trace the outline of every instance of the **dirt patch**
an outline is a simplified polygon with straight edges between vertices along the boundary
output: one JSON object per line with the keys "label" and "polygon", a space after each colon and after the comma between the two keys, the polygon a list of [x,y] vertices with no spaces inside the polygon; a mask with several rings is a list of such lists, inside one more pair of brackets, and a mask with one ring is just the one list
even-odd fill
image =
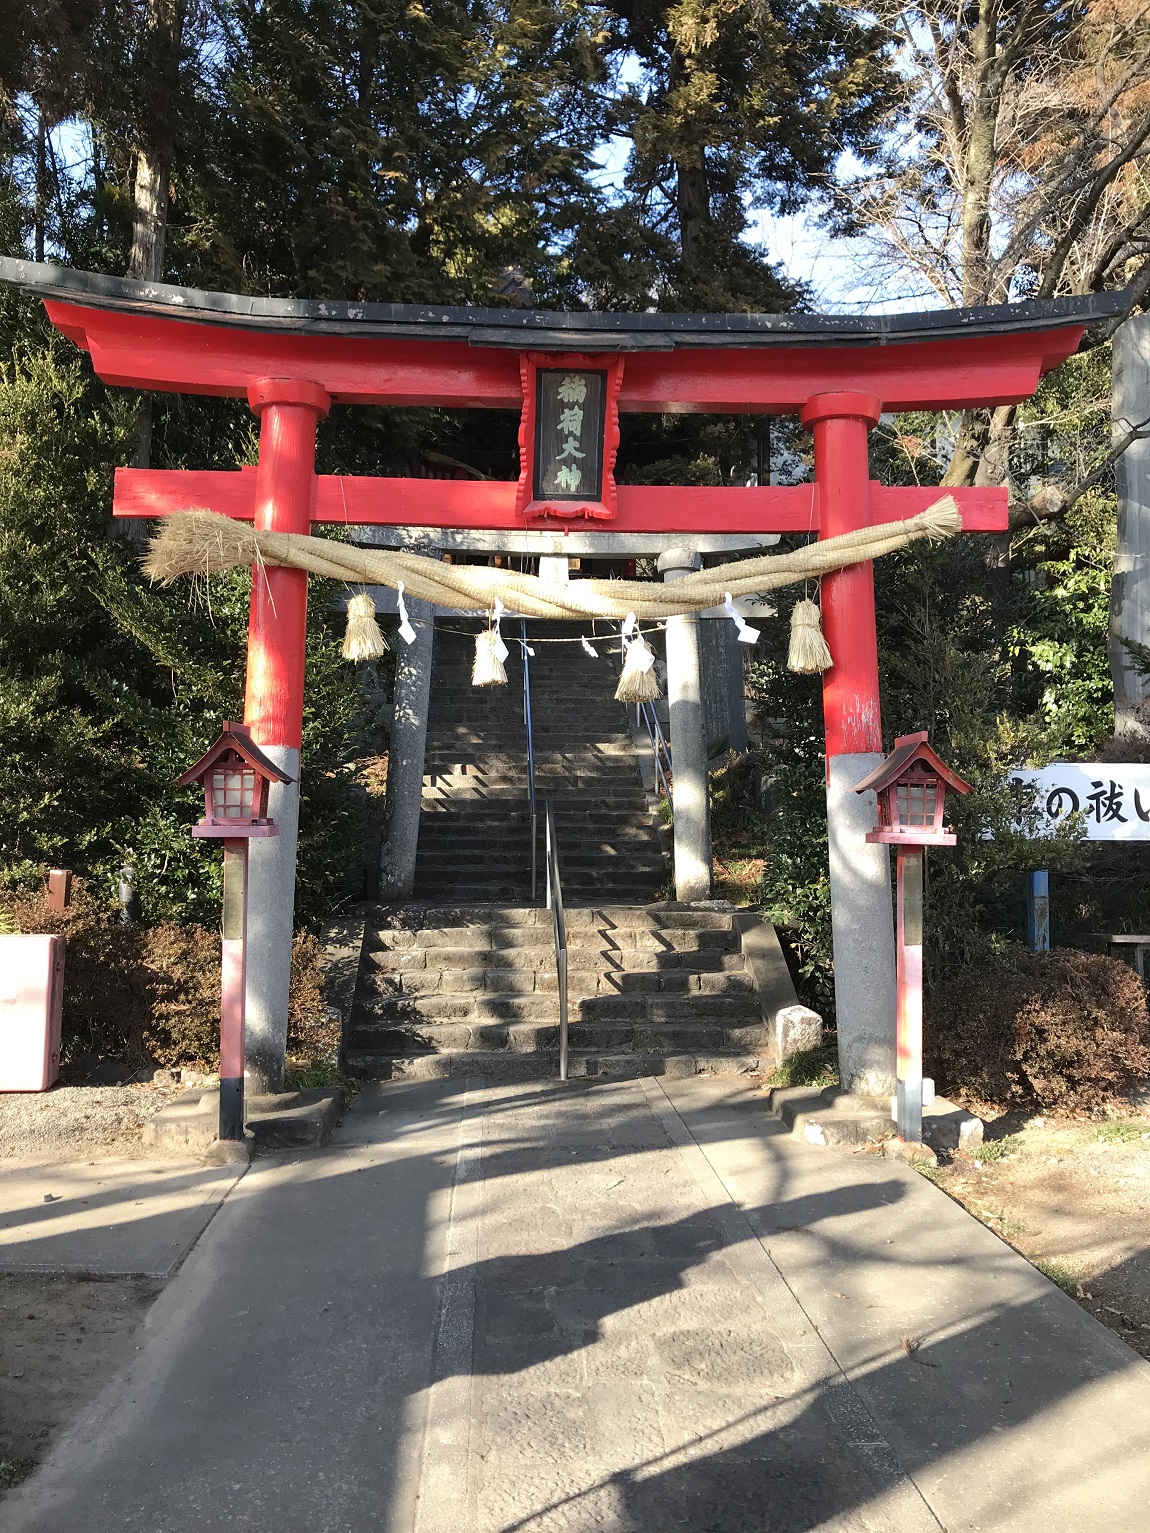
{"label": "dirt patch", "polygon": [[45,1093],[9,1093],[0,1095],[0,1160],[15,1158],[83,1160],[112,1157],[129,1158],[141,1152],[141,1136],[145,1122],[182,1091],[180,1083],[164,1086],[149,1083],[123,1086],[59,1086]]}
{"label": "dirt patch", "polygon": [[1003,1119],[989,1125],[988,1142],[972,1156],[960,1155],[931,1173],[931,1179],[1036,1265],[1145,1357],[1150,1358],[1150,1113],[1102,1121],[1037,1118],[1021,1123]]}
{"label": "dirt patch", "polygon": [[46,1455],[56,1434],[97,1395],[117,1370],[135,1355],[145,1314],[162,1287],[157,1281],[129,1278],[97,1279],[35,1274],[0,1274],[0,1498]]}

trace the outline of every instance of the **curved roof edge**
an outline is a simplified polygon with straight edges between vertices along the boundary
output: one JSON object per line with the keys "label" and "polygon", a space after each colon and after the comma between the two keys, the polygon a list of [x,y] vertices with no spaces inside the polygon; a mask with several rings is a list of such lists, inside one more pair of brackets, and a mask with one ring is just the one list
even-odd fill
{"label": "curved roof edge", "polygon": [[464,341],[476,346],[601,351],[662,350],[684,347],[875,346],[1092,324],[1127,313],[1132,301],[1126,290],[973,308],[879,315],[598,313],[270,298],[208,291],[105,275],[0,256],[0,280],[39,298],[171,319],[285,333]]}

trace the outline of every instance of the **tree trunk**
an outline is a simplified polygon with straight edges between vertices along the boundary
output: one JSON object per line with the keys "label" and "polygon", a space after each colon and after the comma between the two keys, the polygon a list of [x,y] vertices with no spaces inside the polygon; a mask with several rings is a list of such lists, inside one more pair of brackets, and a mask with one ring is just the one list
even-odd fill
{"label": "tree trunk", "polygon": [[[138,153],[133,198],[133,239],[128,262],[128,275],[139,280],[158,281],[163,277],[169,195],[168,190],[170,165],[157,155],[142,150]],[[141,397],[136,419],[136,438],[129,465],[135,468],[150,468],[153,415],[153,396],[145,392]],[[123,536],[130,541],[143,541],[149,528],[143,521],[129,520],[123,524]]]}
{"label": "tree trunk", "polygon": [[710,208],[704,150],[700,148],[686,153],[676,158],[676,194],[680,239],[681,262],[684,272],[692,283],[700,272],[707,243],[705,235],[710,222]]}
{"label": "tree trunk", "polygon": [[127,276],[141,280],[160,281],[163,275],[169,201],[170,155],[164,155],[150,147],[138,150],[133,196],[133,239],[128,261]]}
{"label": "tree trunk", "polygon": [[977,306],[987,302],[990,286],[990,196],[996,159],[997,94],[977,101],[971,119],[970,136],[964,168],[962,204],[962,293],[964,306]]}
{"label": "tree trunk", "polygon": [[45,258],[45,235],[47,216],[48,195],[47,134],[42,111],[38,111],[37,118],[35,172],[34,245],[34,259],[41,264]]}

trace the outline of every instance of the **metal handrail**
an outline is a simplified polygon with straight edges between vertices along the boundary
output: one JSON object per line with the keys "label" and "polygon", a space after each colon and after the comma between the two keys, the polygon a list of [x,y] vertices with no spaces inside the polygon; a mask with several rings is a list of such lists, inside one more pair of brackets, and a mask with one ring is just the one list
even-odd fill
{"label": "metal handrail", "polygon": [[530,821],[531,859],[531,902],[535,903],[537,896],[537,809],[530,678],[529,651],[527,636],[526,619],[521,619],[521,644],[523,668],[523,709],[527,743],[528,788]]}
{"label": "metal handrail", "polygon": [[657,791],[661,783],[663,796],[670,801],[671,795],[669,777],[673,770],[671,755],[656,709],[652,703],[643,702],[635,704],[638,716],[645,726],[652,749]]}
{"label": "metal handrail", "polygon": [[549,797],[545,801],[546,904],[552,912],[559,1002],[560,1026],[560,1081],[568,1080],[568,997],[567,974],[567,939],[555,825],[553,800]]}

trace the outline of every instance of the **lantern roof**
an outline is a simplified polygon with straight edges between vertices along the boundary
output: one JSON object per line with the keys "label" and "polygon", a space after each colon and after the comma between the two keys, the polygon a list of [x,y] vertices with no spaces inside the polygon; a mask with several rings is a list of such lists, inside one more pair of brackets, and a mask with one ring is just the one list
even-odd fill
{"label": "lantern roof", "polygon": [[257,747],[252,740],[249,727],[241,723],[225,721],[222,733],[199,760],[176,779],[177,785],[184,786],[202,782],[207,773],[225,751],[234,751],[249,766],[267,780],[287,784],[293,780],[286,774]]}
{"label": "lantern roof", "polygon": [[37,297],[103,309],[285,335],[462,341],[473,347],[601,352],[670,351],[682,348],[815,347],[825,346],[880,347],[892,344],[1048,330],[1091,324],[1126,313],[1132,304],[1128,292],[1116,291],[979,307],[885,314],[824,315],[799,312],[734,314],[564,311],[318,299],[272,298],[209,291],[93,273],[12,258],[0,258],[0,281],[13,283]]}
{"label": "lantern roof", "polygon": [[859,793],[869,790],[880,791],[890,786],[900,779],[915,762],[923,762],[953,791],[964,794],[970,791],[970,785],[945,764],[928,742],[927,730],[896,738],[894,750],[853,790]]}

